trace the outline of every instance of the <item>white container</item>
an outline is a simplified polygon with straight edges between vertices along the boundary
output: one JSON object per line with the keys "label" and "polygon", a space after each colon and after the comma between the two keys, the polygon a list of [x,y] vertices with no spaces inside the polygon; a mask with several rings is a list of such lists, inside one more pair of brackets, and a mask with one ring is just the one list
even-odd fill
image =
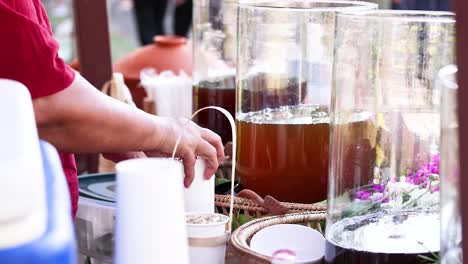
{"label": "white container", "polygon": [[152,263],[170,263],[189,264],[188,253],[187,236],[184,219],[183,184],[183,167],[181,162],[167,158],[147,158],[129,160],[118,163],[116,167],[117,173],[116,242],[115,264]]}
{"label": "white container", "polygon": [[195,176],[193,182],[189,188],[184,188],[185,208],[185,212],[199,212],[214,213],[215,203],[215,177],[213,176],[208,180],[204,179],[205,163],[204,159],[197,159],[195,166]]}
{"label": "white container", "polygon": [[209,215],[222,217],[222,221],[216,223],[206,224],[186,224],[187,228],[189,245],[190,264],[223,264],[225,261],[226,244],[229,238],[228,226],[229,222],[229,217],[221,214],[209,213],[187,213],[185,217],[196,216],[204,216]]}
{"label": "white container", "polygon": [[[192,212],[186,213],[186,219],[195,216],[205,216],[218,217],[218,221],[211,223],[186,223],[188,234],[190,264],[225,264],[225,258],[226,244],[230,236],[231,230],[231,221],[233,213],[234,182],[235,176],[236,145],[234,141],[233,148],[233,159],[231,181],[231,200],[230,204],[229,217],[222,214],[204,212]],[[214,195],[214,183],[209,183],[203,182],[203,187],[196,185],[199,192],[204,195],[202,200],[208,201],[196,205],[202,207],[210,202],[209,209],[210,211],[214,210]],[[209,106],[198,110],[194,113],[194,117],[199,112],[208,109],[215,109],[223,113],[230,121],[233,138],[236,138],[235,121],[226,109],[213,106]],[[203,180],[204,163],[197,161],[196,168],[196,180]],[[208,198],[206,194],[212,194],[213,198]],[[197,192],[191,194],[196,199]],[[177,143],[173,155],[174,157],[177,147]],[[214,182],[214,176],[210,179]]]}
{"label": "white container", "polygon": [[142,69],[140,74],[141,84],[148,94],[148,98],[153,100],[155,103],[155,113],[159,116],[165,116],[177,118],[181,117],[186,118],[191,118],[192,114],[192,105],[193,97],[191,77],[181,70],[178,75],[170,71],[164,71],[159,74],[152,68]]}
{"label": "white container", "polygon": [[41,237],[47,229],[47,220],[46,188],[38,135],[31,96],[26,87],[22,84],[16,81],[0,78],[0,118],[1,122],[0,135],[0,166],[1,170],[0,199],[0,247],[4,248],[17,246]]}

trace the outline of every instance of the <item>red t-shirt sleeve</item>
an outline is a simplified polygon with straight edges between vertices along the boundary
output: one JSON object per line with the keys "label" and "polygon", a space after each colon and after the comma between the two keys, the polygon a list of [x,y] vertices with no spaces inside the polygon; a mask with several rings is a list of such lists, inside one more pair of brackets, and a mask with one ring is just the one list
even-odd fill
{"label": "red t-shirt sleeve", "polygon": [[23,83],[29,90],[33,99],[53,94],[62,90],[69,86],[74,79],[75,73],[58,55],[59,46],[53,37],[43,9],[39,1],[15,1],[14,7],[5,0],[0,0],[0,34],[1,38],[0,43],[0,78],[12,79]]}
{"label": "red t-shirt sleeve", "polygon": [[[0,78],[12,79],[23,83],[29,90],[33,99],[50,95],[60,91],[71,85],[76,73],[69,67],[64,62],[58,55],[59,46],[52,36],[52,31],[46,14],[40,0],[0,0]],[[76,215],[78,196],[78,181],[76,175],[76,166],[73,154],[68,154],[60,153],[60,156],[69,187],[72,200],[73,211],[73,215]]]}

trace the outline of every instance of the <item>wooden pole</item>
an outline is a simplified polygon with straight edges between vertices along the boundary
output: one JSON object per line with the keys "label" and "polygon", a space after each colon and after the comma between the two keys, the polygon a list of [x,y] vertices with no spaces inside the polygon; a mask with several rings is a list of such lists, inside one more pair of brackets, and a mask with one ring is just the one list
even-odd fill
{"label": "wooden pole", "polygon": [[77,42],[78,58],[80,65],[80,72],[89,82],[99,89],[112,77],[112,67],[110,46],[108,20],[106,0],[74,0],[74,10],[75,26],[77,37]]}
{"label": "wooden pole", "polygon": [[[81,75],[97,88],[101,89],[104,83],[111,79],[112,73],[112,68],[107,11],[107,5],[106,0],[73,0],[74,10],[75,30],[77,38],[77,42],[78,58],[80,66],[80,71]],[[98,155],[86,155],[87,163],[87,169],[88,173],[95,173],[98,169]],[[76,158],[84,158],[82,156]]]}
{"label": "wooden pole", "polygon": [[459,141],[460,177],[461,187],[460,191],[461,203],[462,227],[463,241],[463,253],[464,263],[468,263],[468,161],[468,147],[468,88],[468,61],[468,51],[466,47],[468,47],[468,0],[456,0],[455,4],[456,20],[456,36],[457,34],[456,45],[458,72],[457,75],[459,87],[458,92],[458,106],[459,132]]}

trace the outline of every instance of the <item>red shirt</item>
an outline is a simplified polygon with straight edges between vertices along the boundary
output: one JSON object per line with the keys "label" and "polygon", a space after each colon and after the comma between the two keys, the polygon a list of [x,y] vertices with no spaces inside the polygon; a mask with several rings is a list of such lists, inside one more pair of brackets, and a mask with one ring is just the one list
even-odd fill
{"label": "red shirt", "polygon": [[[29,90],[33,99],[51,95],[60,91],[68,87],[74,79],[75,75],[74,71],[64,63],[64,62],[58,55],[59,46],[53,37],[48,18],[40,0],[0,0],[0,78],[5,78],[15,80],[24,84]],[[60,153],[63,168],[69,186],[73,208],[73,216],[76,212],[78,197],[78,186],[76,165],[73,154]]]}

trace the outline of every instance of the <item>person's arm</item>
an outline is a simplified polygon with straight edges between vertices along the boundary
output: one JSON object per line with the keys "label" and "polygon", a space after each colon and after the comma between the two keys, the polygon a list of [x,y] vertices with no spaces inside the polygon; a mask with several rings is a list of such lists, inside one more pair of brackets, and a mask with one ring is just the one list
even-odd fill
{"label": "person's arm", "polygon": [[[63,152],[86,153],[144,151],[150,155],[170,153],[182,128],[183,122],[172,119],[152,116],[108,97],[98,91],[78,74],[68,67],[58,55],[59,46],[53,37],[51,28],[44,9],[39,1],[0,1],[0,21],[2,25],[9,25],[0,27],[0,59],[0,77],[15,80],[24,84],[31,93],[40,137],[50,142]],[[220,137],[210,131],[200,128],[191,122],[182,139],[177,155],[183,160],[186,177],[185,184],[189,185],[194,175],[195,155],[205,158],[207,165],[205,176],[211,176],[224,156]]]}
{"label": "person's arm", "polygon": [[[50,142],[61,151],[76,153],[98,153],[102,152],[115,153],[131,151],[144,151],[148,153],[171,153],[178,136],[182,131],[186,121],[154,116],[115,100],[101,93],[81,76],[75,73],[75,79],[69,87],[52,95],[38,98],[33,100],[39,134],[41,138]],[[196,156],[204,158],[207,163],[205,178],[212,175],[224,157],[223,147],[219,136],[209,130],[201,128],[191,121],[183,136],[177,152],[178,157],[183,159],[186,177],[185,185],[189,186],[194,176],[194,167]]]}

